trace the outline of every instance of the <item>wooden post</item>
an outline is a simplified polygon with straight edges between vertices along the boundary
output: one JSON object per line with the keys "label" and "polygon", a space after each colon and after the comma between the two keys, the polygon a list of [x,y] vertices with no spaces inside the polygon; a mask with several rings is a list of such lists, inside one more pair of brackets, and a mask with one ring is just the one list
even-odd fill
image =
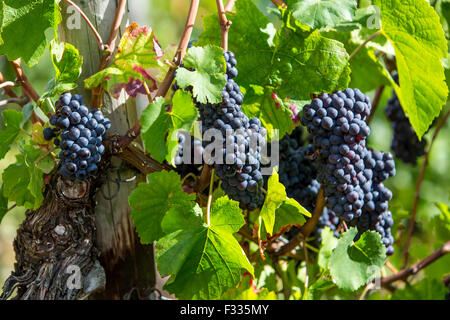
{"label": "wooden post", "polygon": [[[97,245],[101,255],[100,261],[106,272],[106,291],[94,298],[101,299],[123,299],[144,298],[148,297],[149,291],[155,284],[155,269],[153,253],[153,246],[142,246],[133,226],[128,203],[128,196],[139,182],[145,181],[145,177],[139,173],[132,182],[122,182],[118,184],[110,180],[118,179],[117,170],[112,170],[105,175],[107,178],[103,187],[103,192],[98,192],[96,198],[97,202],[96,211]],[[98,44],[92,32],[73,8],[61,1],[63,21],[60,26],[60,40],[73,44],[84,58],[83,71],[76,91],[84,95],[86,103],[91,100],[91,91],[84,89],[83,83],[84,79],[97,72],[100,64],[101,54]],[[102,110],[112,123],[110,134],[117,133],[122,135],[138,121],[135,99],[128,99],[124,93],[117,100],[111,97],[108,93],[104,93]],[[98,31],[104,42],[107,42],[118,1],[112,0],[79,0],[75,2],[88,17]],[[112,163],[114,168],[120,168],[121,179],[127,179],[136,176],[135,170],[121,163],[119,159],[113,158]],[[119,33],[120,38],[128,23],[127,14],[128,6]]]}

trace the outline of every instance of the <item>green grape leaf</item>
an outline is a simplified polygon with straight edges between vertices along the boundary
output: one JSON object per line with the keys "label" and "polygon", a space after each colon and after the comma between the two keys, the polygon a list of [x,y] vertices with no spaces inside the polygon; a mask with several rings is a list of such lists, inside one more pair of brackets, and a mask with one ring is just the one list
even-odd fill
{"label": "green grape leaf", "polygon": [[131,193],[128,199],[131,209],[131,215],[142,244],[149,244],[165,235],[161,225],[164,217],[169,211],[176,210],[183,212],[189,212],[194,206],[195,195],[185,193],[182,188],[182,182],[178,174],[173,171],[163,171],[154,173],[147,175],[147,183],[140,183],[136,189]]}
{"label": "green grape leaf", "polygon": [[[179,68],[176,73],[176,77],[177,85],[182,88],[192,87],[193,96],[199,103],[218,103],[222,101],[222,96],[221,92],[224,88],[226,84],[226,81],[224,73],[225,67],[225,59],[223,56],[223,51],[221,48],[214,46],[207,46],[203,47],[192,47],[183,60],[184,68]],[[192,71],[185,68],[193,68],[196,70]]]}
{"label": "green grape leaf", "polygon": [[141,134],[145,147],[154,159],[161,162],[165,159],[167,153],[165,143],[165,137],[170,125],[170,118],[165,108],[165,100],[161,97],[157,97],[143,112],[140,119],[141,129]]}
{"label": "green grape leaf", "polygon": [[342,43],[338,41],[324,37],[316,30],[312,33],[303,31],[300,27],[294,28],[284,27],[279,33],[278,39],[276,39],[277,47],[275,65],[281,79],[281,85],[278,92],[281,96],[285,96],[296,99],[308,99],[311,94],[318,94],[324,92],[332,92],[338,89],[342,89],[347,87],[350,80],[350,70],[348,62],[349,57]]}
{"label": "green grape leaf", "polygon": [[164,216],[161,223],[161,226],[164,233],[167,234],[183,229],[188,225],[198,227],[203,224],[203,219],[202,221],[203,214],[202,210],[198,204],[196,203],[194,207],[189,211],[184,211],[180,210],[176,207],[170,208]]}
{"label": "green grape leaf", "polygon": [[48,82],[47,86],[47,90],[42,97],[43,98],[49,97],[54,95],[58,95],[66,91],[72,90],[77,87],[76,81],[81,74],[83,62],[83,57],[79,55],[78,50],[72,45],[68,43],[57,43],[54,39],[50,44],[50,50],[53,66],[55,70],[55,77]]}
{"label": "green grape leaf", "polygon": [[151,28],[145,27],[139,27],[136,23],[132,23],[125,31],[118,46],[118,50],[111,65],[107,68],[97,73],[85,80],[85,88],[94,88],[101,84],[105,90],[110,91],[115,98],[118,98],[124,88],[129,96],[135,97],[139,94],[147,94],[146,85],[150,92],[156,90],[156,81],[145,69],[159,66],[157,60],[164,54]]}
{"label": "green grape leaf", "polygon": [[31,129],[31,137],[32,141],[39,145],[52,145],[52,142],[50,141],[45,140],[44,136],[43,135],[43,131],[44,127],[41,123],[37,122],[37,123],[32,124]]}
{"label": "green grape leaf", "polygon": [[[257,117],[261,120],[262,124],[267,130],[267,141],[277,140],[281,137],[292,132],[295,127],[293,120],[293,113],[290,109],[275,93],[274,89],[270,87],[264,87],[253,85],[250,88],[242,106],[243,112],[250,118]],[[280,130],[276,133],[275,129]]]}
{"label": "green grape leaf", "polygon": [[1,223],[3,218],[6,214],[8,211],[8,200],[3,194],[3,185],[1,189],[0,187],[0,225]]}
{"label": "green grape leaf", "polygon": [[31,102],[29,102],[23,106],[22,111],[23,119],[20,126],[21,126],[22,129],[27,124],[30,119],[32,114],[35,109],[35,105]]}
{"label": "green grape leaf", "polygon": [[344,22],[352,21],[354,15],[356,10],[357,4],[355,0],[343,0],[339,1],[331,0],[302,0],[294,2],[292,0],[287,2],[288,7],[292,10],[293,17],[302,23],[314,29],[318,29],[328,27],[334,27]]}
{"label": "green grape leaf", "polygon": [[256,289],[254,286],[253,279],[245,274],[241,281],[241,282],[237,288],[233,288],[224,293],[220,298],[222,300],[277,300],[277,295],[275,291],[270,291],[266,288]]}
{"label": "green grape leaf", "polygon": [[[3,186],[3,195],[10,201],[15,202],[18,206],[22,206],[28,209],[36,209],[42,204],[43,198],[43,170],[41,170],[41,161],[48,161],[49,155],[46,156],[46,151],[40,149],[36,144],[29,140],[29,143],[24,145],[22,142],[18,143],[19,152],[16,156],[16,162],[7,167],[4,171],[2,176],[4,185]],[[45,167],[48,165],[42,165]]]}
{"label": "green grape leaf", "polygon": [[[48,152],[44,150],[38,149],[41,153],[38,159],[35,163],[36,168],[43,172],[43,173],[48,174],[54,169],[55,163],[53,159]],[[33,124],[32,123],[31,131],[32,141],[37,145],[42,146],[47,146],[47,149],[53,147],[53,140],[49,141],[45,140],[43,136],[43,131],[44,127],[38,122]],[[37,152],[35,147],[34,149],[29,149],[32,151],[24,151],[24,153]]]}
{"label": "green grape leaf", "polygon": [[23,116],[21,112],[11,109],[7,109],[2,112],[3,119],[5,127],[5,129],[0,131],[0,159],[3,159],[8,151],[10,150],[11,146],[14,142],[21,132],[21,124],[23,120]]}
{"label": "green grape leaf", "polygon": [[338,241],[338,239],[334,236],[334,232],[330,230],[330,228],[329,227],[325,227],[322,231],[321,235],[322,241],[321,240],[321,245],[318,256],[318,264],[322,269],[327,270],[328,270],[328,266],[329,260],[333,251],[337,245]]}
{"label": "green grape leaf", "polygon": [[44,54],[47,43],[45,32],[50,28],[54,30],[56,36],[57,26],[61,20],[59,8],[55,0],[36,0],[32,1],[26,0],[0,0],[0,12],[1,20],[0,36],[3,41],[0,46],[0,54],[6,54],[9,60],[13,60],[21,58],[31,67],[35,65]]}
{"label": "green grape leaf", "polygon": [[246,223],[237,203],[225,197],[219,199],[212,205],[210,226],[204,225],[200,226],[190,224],[179,230],[169,234],[156,243],[156,258],[160,274],[171,276],[164,288],[175,295],[180,299],[217,299],[227,290],[236,286],[240,280],[242,269],[248,271],[254,278],[254,272],[253,268],[239,244],[232,234]]}
{"label": "green grape leaf", "polygon": [[346,291],[355,291],[375,276],[380,276],[380,271],[386,259],[385,248],[381,241],[381,236],[377,233],[373,231],[366,231],[356,243],[352,242],[357,234],[357,229],[352,227],[339,239],[336,247],[331,254],[328,264],[331,276],[338,287]]}
{"label": "green grape leaf", "polygon": [[268,180],[267,192],[263,206],[260,212],[260,215],[264,224],[265,229],[268,234],[272,235],[275,223],[276,210],[284,203],[287,198],[286,191],[284,185],[279,182],[279,177],[275,170],[271,176]]}
{"label": "green grape leaf", "polygon": [[[350,60],[351,78],[349,87],[354,88],[358,88],[363,92],[368,92],[382,85],[390,85],[390,77],[387,71],[375,54],[376,48],[367,45],[360,49],[360,51]],[[355,31],[351,32],[342,32],[330,31],[328,32],[322,32],[323,35],[339,41],[343,43],[347,52],[353,52],[365,39],[361,39],[360,32]]]}
{"label": "green grape leaf", "polygon": [[161,97],[156,98],[142,113],[140,121],[142,127],[141,134],[145,146],[155,160],[162,162],[166,158],[171,164],[177,149],[177,130],[183,130],[190,131],[198,117],[198,110],[193,103],[190,93],[182,90],[178,90],[173,97],[173,103],[170,111],[167,111],[164,99]]}
{"label": "green grape leaf", "polygon": [[409,118],[411,124],[420,139],[428,129],[434,118],[438,116],[447,99],[448,89],[445,80],[444,70],[441,60],[447,57],[447,44],[444,32],[440,23],[439,16],[426,0],[406,0],[401,2],[392,0],[377,0],[373,3],[380,8],[382,25],[381,33],[392,43],[395,51],[400,86],[392,82],[402,106]]}
{"label": "green grape leaf", "polygon": [[441,7],[441,11],[442,15],[447,23],[447,26],[449,30],[450,28],[450,1],[448,0],[442,0],[441,2],[440,0]]}
{"label": "green grape leaf", "polygon": [[275,221],[273,229],[273,234],[278,234],[286,230],[290,229],[291,226],[302,226],[306,221],[305,216],[311,217],[311,214],[294,199],[288,197],[275,212]]}
{"label": "green grape leaf", "polygon": [[289,229],[293,225],[303,225],[306,221],[304,217],[305,216],[311,217],[311,214],[295,200],[287,197],[284,185],[279,182],[279,177],[275,170],[268,181],[268,188],[266,197],[262,208],[260,212],[260,217],[263,223],[259,226],[260,228],[259,233],[261,238],[265,239],[267,234],[270,235],[276,235]]}
{"label": "green grape leaf", "polygon": [[215,229],[221,228],[220,229],[227,232],[231,234],[238,232],[245,222],[242,212],[237,201],[230,200],[227,196],[225,196],[218,199],[213,203],[212,210],[215,214],[211,214],[211,223]]}

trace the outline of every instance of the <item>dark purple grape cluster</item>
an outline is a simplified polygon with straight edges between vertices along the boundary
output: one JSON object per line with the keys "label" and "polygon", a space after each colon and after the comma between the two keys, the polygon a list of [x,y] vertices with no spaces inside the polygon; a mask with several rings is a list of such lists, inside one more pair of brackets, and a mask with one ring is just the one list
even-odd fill
{"label": "dark purple grape cluster", "polygon": [[[392,95],[392,96],[389,100],[386,108],[385,109],[385,113],[387,117],[391,122],[391,126],[393,131],[393,136],[391,144],[391,148],[397,158],[401,159],[405,163],[416,165],[417,159],[425,154],[425,149],[427,142],[425,138],[419,141],[417,136],[407,117],[404,112],[399,100],[394,89]],[[398,85],[398,75],[394,75],[393,78]]]}
{"label": "dark purple grape cluster", "polygon": [[327,211],[322,219],[327,226],[329,221],[339,222],[335,217],[342,219],[352,226],[357,226],[360,234],[367,230],[375,230],[380,234],[389,254],[393,253],[393,239],[390,229],[393,223],[392,214],[388,210],[388,202],[392,197],[391,191],[384,186],[382,182],[391,176],[395,175],[395,163],[391,154],[371,150],[366,147],[366,138],[371,132],[365,120],[369,114],[371,107],[369,98],[357,89],[347,89],[330,94],[321,94],[310,103],[304,107],[304,114],[301,120],[311,134],[317,160],[318,170],[317,180],[323,186]]}
{"label": "dark purple grape cluster", "polygon": [[76,94],[73,96],[68,92],[61,95],[55,105],[57,109],[56,113],[51,116],[49,120],[51,127],[44,129],[44,139],[51,140],[59,135],[59,139],[54,140],[55,145],[61,148],[59,156],[62,162],[60,171],[62,175],[69,179],[83,181],[96,174],[98,169],[97,164],[101,161],[101,157],[105,151],[103,141],[106,136],[106,131],[111,127],[111,123],[109,119],[104,117],[100,110],[89,110],[83,103],[83,96]]}
{"label": "dark purple grape cluster", "polygon": [[[261,152],[266,143],[265,136],[267,132],[258,118],[249,119],[241,110],[241,106],[244,97],[238,85],[233,79],[238,73],[236,66],[236,60],[233,53],[229,51],[224,53],[226,64],[226,85],[222,92],[222,102],[218,104],[204,104],[195,102],[200,114],[200,119],[204,136],[203,145],[203,159],[206,164],[214,166],[215,172],[222,182],[221,186],[225,193],[232,199],[239,202],[242,209],[252,210],[261,206],[264,200],[264,196],[261,189],[263,182],[263,177],[260,170]],[[190,160],[182,157],[179,152],[185,155],[184,149],[190,142],[182,141],[176,160],[180,164],[186,164]],[[219,144],[223,147],[217,155],[213,150],[209,150],[208,145],[214,145],[216,137],[220,139]],[[210,139],[204,135],[212,134]]]}
{"label": "dark purple grape cluster", "polygon": [[304,107],[304,115],[301,120],[311,134],[314,147],[316,151],[320,168],[317,179],[323,186],[328,208],[348,222],[361,216],[364,199],[364,193],[370,191],[371,185],[370,177],[364,171],[364,159],[367,151],[365,143],[370,130],[365,121],[370,112],[370,99],[357,89],[347,89],[343,91],[338,91],[330,95],[322,93],[309,104]]}

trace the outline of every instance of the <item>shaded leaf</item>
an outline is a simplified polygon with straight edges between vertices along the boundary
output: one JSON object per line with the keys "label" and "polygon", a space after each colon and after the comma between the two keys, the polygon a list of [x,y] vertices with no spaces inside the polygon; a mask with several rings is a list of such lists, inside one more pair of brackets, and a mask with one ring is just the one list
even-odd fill
{"label": "shaded leaf", "polygon": [[[4,185],[3,186],[3,194],[9,201],[14,202],[19,206],[23,206],[27,209],[36,209],[42,204],[43,198],[43,172],[39,163],[46,160],[41,158],[46,154],[46,151],[40,149],[37,145],[30,141],[28,144],[19,143],[18,145],[20,153],[16,157],[16,162],[7,167],[4,171],[2,176]],[[42,159],[38,164],[37,159]]]}
{"label": "shaded leaf", "polygon": [[131,193],[128,200],[132,209],[131,215],[142,244],[149,244],[165,235],[161,225],[164,216],[170,211],[175,210],[182,214],[191,210],[194,206],[195,195],[185,193],[182,188],[182,182],[176,172],[172,171],[163,171],[154,173],[147,175],[147,183],[140,183],[136,189]]}
{"label": "shaded leaf", "polygon": [[[292,132],[295,127],[293,119],[293,113],[289,105],[287,105],[280,99],[276,95],[272,88],[268,87],[264,88],[256,85],[251,87],[245,99],[245,103],[242,107],[243,112],[250,118],[257,117],[261,120],[262,124],[267,130],[267,137],[268,141],[281,137]],[[279,130],[277,136],[275,131],[275,129]]]}
{"label": "shaded leaf", "polygon": [[11,146],[14,142],[21,132],[21,124],[23,120],[23,116],[21,112],[12,109],[8,109],[3,111],[2,113],[5,129],[0,131],[0,159],[3,159],[8,151],[10,150]]}
{"label": "shaded leaf", "polygon": [[334,287],[336,285],[330,280],[322,277],[318,279],[313,283],[311,285],[308,289],[306,297],[306,300],[320,300],[320,299],[324,293]]}
{"label": "shaded leaf", "polygon": [[4,187],[0,188],[0,225],[4,216],[5,216],[8,211],[8,200],[3,194],[3,188]]}
{"label": "shaded leaf", "polygon": [[448,290],[441,281],[435,279],[431,279],[425,278],[417,283],[413,285],[408,285],[402,290],[397,290],[392,294],[391,300],[443,300]]}

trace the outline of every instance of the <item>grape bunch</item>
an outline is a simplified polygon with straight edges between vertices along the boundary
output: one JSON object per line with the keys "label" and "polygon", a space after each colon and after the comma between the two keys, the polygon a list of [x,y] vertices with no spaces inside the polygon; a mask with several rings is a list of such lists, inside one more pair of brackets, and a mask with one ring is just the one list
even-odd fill
{"label": "grape bunch", "polygon": [[352,226],[357,226],[360,234],[367,230],[375,230],[380,234],[389,254],[393,253],[393,239],[390,229],[393,223],[392,215],[388,208],[388,202],[392,197],[391,191],[385,187],[382,182],[391,176],[395,175],[395,163],[391,154],[371,150],[366,147],[366,139],[371,132],[365,120],[370,113],[371,106],[369,98],[358,89],[347,89],[343,91],[337,91],[330,95],[322,93],[309,104],[304,107],[304,114],[301,120],[311,134],[312,140],[319,166],[317,180],[323,186],[326,203],[327,213],[331,218],[323,217],[324,223],[331,221],[339,221],[333,217],[341,218]]}
{"label": "grape bunch", "polygon": [[55,105],[57,109],[56,113],[51,116],[49,120],[51,126],[44,129],[43,134],[45,139],[49,140],[56,138],[53,143],[61,149],[59,157],[62,162],[60,171],[63,176],[69,179],[83,181],[90,177],[95,175],[98,169],[97,164],[101,161],[101,157],[105,151],[103,141],[106,136],[106,131],[110,128],[111,124],[110,120],[104,117],[100,110],[89,110],[83,103],[83,96],[76,94],[73,96],[68,92],[61,95]]}
{"label": "grape bunch", "polygon": [[[393,89],[392,97],[389,99],[387,107],[385,109],[385,113],[387,117],[391,122],[391,126],[393,130],[393,136],[391,144],[391,147],[396,157],[400,158],[403,162],[415,165],[417,162],[417,158],[425,154],[425,148],[427,143],[426,139],[419,140],[415,132],[403,110],[399,100],[394,90]],[[398,75],[394,75],[393,78],[398,85]]]}
{"label": "grape bunch", "polygon": [[313,144],[317,154],[321,169],[317,178],[319,183],[323,186],[328,208],[346,221],[350,221],[361,216],[365,192],[369,192],[371,187],[370,178],[364,170],[364,158],[367,152],[365,140],[371,131],[365,122],[365,118],[369,115],[371,106],[369,98],[357,89],[347,89],[343,91],[338,91],[330,95],[324,93],[304,107],[304,116],[300,119],[312,135]]}
{"label": "grape bunch", "polygon": [[[241,110],[241,106],[244,96],[233,78],[237,76],[236,60],[233,53],[229,51],[224,53],[226,64],[226,76],[227,82],[225,87],[222,91],[222,102],[217,104],[204,104],[194,101],[199,110],[203,133],[205,137],[203,144],[203,159],[206,164],[214,166],[215,172],[222,182],[221,186],[225,193],[232,199],[239,202],[242,209],[252,210],[261,206],[264,198],[261,188],[263,184],[263,177],[260,170],[261,152],[266,143],[265,136],[267,132],[258,118],[249,119]],[[187,156],[183,157],[179,154],[185,155],[184,149],[192,142],[186,140],[182,140],[178,153],[176,162],[180,164],[187,164],[190,160]],[[218,143],[221,148],[217,154],[207,146],[214,145]],[[205,138],[211,133],[211,139]],[[216,137],[221,141],[215,141]]]}

